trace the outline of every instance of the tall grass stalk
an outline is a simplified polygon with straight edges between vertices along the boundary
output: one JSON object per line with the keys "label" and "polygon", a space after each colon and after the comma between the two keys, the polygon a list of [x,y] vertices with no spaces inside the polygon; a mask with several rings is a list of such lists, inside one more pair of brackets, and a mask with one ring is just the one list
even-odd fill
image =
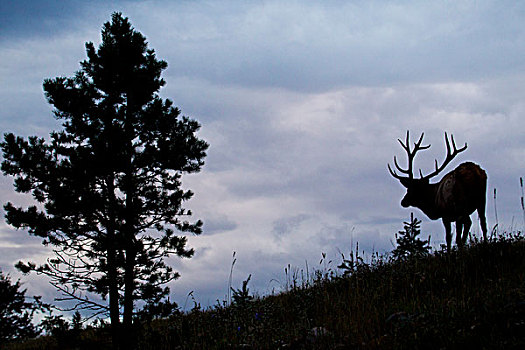
{"label": "tall grass stalk", "polygon": [[494,205],[495,219],[496,223],[492,231],[491,235],[491,239],[494,238],[494,234],[497,234],[497,230],[499,226],[498,216],[497,205],[497,192],[495,187],[494,189]]}
{"label": "tall grass stalk", "polygon": [[237,252],[233,251],[232,260],[228,282],[227,300],[227,304],[230,305],[231,305],[232,299],[232,286],[233,272],[236,261],[237,261],[236,257],[236,253]]}
{"label": "tall grass stalk", "polygon": [[521,198],[521,210],[523,213],[523,230],[525,233],[525,203],[523,187],[523,179],[520,175]]}

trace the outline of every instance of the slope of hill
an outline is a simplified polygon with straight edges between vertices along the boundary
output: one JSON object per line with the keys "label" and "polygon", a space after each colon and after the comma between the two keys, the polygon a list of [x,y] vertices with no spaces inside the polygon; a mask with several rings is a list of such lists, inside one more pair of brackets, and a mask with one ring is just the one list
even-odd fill
{"label": "slope of hill", "polygon": [[[426,257],[396,261],[378,256],[369,264],[358,261],[346,267],[347,276],[337,276],[332,273],[319,271],[308,281],[291,280],[289,292],[253,299],[239,289],[237,302],[230,306],[219,305],[209,310],[196,309],[191,312],[145,323],[137,331],[137,344],[140,349],[357,349],[445,349],[456,348],[499,349],[525,348],[525,240],[519,233],[500,237],[488,243],[473,242],[463,251],[454,250],[450,254],[440,251]],[[104,330],[89,330],[65,342],[63,338],[60,347],[84,348],[96,346],[101,350],[109,345]],[[60,339],[43,337],[32,342],[14,345],[11,349],[57,349]]]}

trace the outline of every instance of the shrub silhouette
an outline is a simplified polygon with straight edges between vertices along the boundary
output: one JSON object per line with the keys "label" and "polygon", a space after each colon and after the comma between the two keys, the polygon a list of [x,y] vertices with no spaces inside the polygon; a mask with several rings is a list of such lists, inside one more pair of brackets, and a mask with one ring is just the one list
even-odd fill
{"label": "shrub silhouette", "polygon": [[396,236],[397,247],[392,251],[393,259],[396,260],[403,260],[412,257],[422,257],[428,255],[431,249],[429,242],[430,242],[430,235],[427,241],[422,241],[419,237],[421,233],[420,228],[421,221],[414,217],[413,213],[411,213],[410,222],[404,222],[404,230],[397,233]]}

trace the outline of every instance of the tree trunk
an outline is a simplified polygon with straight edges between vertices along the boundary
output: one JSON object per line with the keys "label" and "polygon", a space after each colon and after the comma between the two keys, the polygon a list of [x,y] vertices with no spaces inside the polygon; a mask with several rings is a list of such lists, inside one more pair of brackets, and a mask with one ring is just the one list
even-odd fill
{"label": "tree trunk", "polygon": [[[126,345],[127,349],[133,349],[135,344],[132,334],[133,320],[134,302],[135,280],[135,270],[137,250],[136,234],[135,228],[136,216],[135,203],[134,198],[136,194],[136,190],[133,179],[133,169],[131,157],[128,160],[128,169],[124,179],[125,205],[125,220],[123,236],[125,241],[124,245],[126,254],[125,258],[124,273],[124,304],[123,327],[129,334],[126,338]],[[129,121],[126,129],[130,142],[128,148],[133,149],[130,132]]]}
{"label": "tree trunk", "polygon": [[134,298],[133,300],[135,276],[134,271],[136,254],[134,248],[128,248],[126,255],[125,271],[124,282],[125,287],[124,294],[124,313],[123,324],[126,329],[131,329],[133,320]]}
{"label": "tree trunk", "polygon": [[126,334],[122,340],[125,349],[135,349],[136,340],[134,336],[133,327],[134,296],[135,282],[135,275],[134,271],[136,262],[136,252],[134,236],[134,232],[125,232],[126,246],[126,256],[124,278],[124,301],[123,330]]}
{"label": "tree trunk", "polygon": [[107,273],[109,292],[109,303],[110,315],[111,329],[113,349],[119,349],[119,345],[121,336],[121,331],[119,303],[118,280],[116,262],[116,251],[114,247],[114,231],[111,236],[108,231],[108,240],[107,261],[108,269]]}
{"label": "tree trunk", "polygon": [[133,155],[136,153],[133,145],[134,133],[134,127],[133,122],[136,106],[134,105],[132,93],[126,91],[127,99],[127,104],[124,128],[125,132],[125,142],[127,142],[127,157],[126,162],[127,168],[124,175],[125,211],[125,220],[123,236],[126,255],[124,267],[124,304],[123,327],[128,333],[126,340],[126,349],[135,349],[135,343],[132,330],[133,324],[134,299],[135,281],[135,270],[137,250],[136,245],[136,237],[135,224],[137,220],[137,214],[135,204],[136,189],[134,179]]}
{"label": "tree trunk", "polygon": [[113,349],[119,349],[120,345],[121,333],[121,329],[120,316],[118,278],[117,255],[117,251],[116,247],[117,243],[116,238],[115,223],[116,219],[114,211],[114,206],[115,200],[114,195],[115,189],[113,176],[110,176],[107,181],[108,198],[109,202],[108,209],[107,235],[106,239],[107,259],[107,272],[109,296],[109,305],[111,328]]}

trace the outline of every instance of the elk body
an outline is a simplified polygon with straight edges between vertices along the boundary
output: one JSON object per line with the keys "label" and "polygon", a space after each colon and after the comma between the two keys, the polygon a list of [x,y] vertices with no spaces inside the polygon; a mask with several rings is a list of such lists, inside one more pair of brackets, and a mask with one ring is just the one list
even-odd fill
{"label": "elk body", "polygon": [[460,149],[456,148],[453,136],[450,143],[446,132],[445,135],[445,142],[448,154],[440,167],[435,160],[435,171],[425,176],[420,171],[420,178],[414,178],[413,171],[413,161],[416,153],[420,150],[428,149],[431,145],[421,146],[424,134],[421,135],[418,141],[414,143],[414,148],[410,150],[409,139],[408,130],[405,143],[397,139],[408,155],[408,169],[403,169],[398,165],[396,157],[394,157],[394,164],[398,171],[408,176],[400,176],[388,165],[389,172],[395,178],[408,190],[401,202],[402,207],[416,207],[423,211],[431,220],[436,220],[441,218],[444,225],[446,234],[447,250],[450,251],[452,235],[451,230],[451,223],[456,222],[456,243],[460,248],[465,244],[472,222],[469,216],[477,210],[484,239],[487,239],[487,232],[485,212],[487,175],[483,169],[475,163],[469,162],[462,163],[455,169],[448,173],[437,183],[430,183],[430,179],[440,173],[455,156],[467,148],[467,143]]}

